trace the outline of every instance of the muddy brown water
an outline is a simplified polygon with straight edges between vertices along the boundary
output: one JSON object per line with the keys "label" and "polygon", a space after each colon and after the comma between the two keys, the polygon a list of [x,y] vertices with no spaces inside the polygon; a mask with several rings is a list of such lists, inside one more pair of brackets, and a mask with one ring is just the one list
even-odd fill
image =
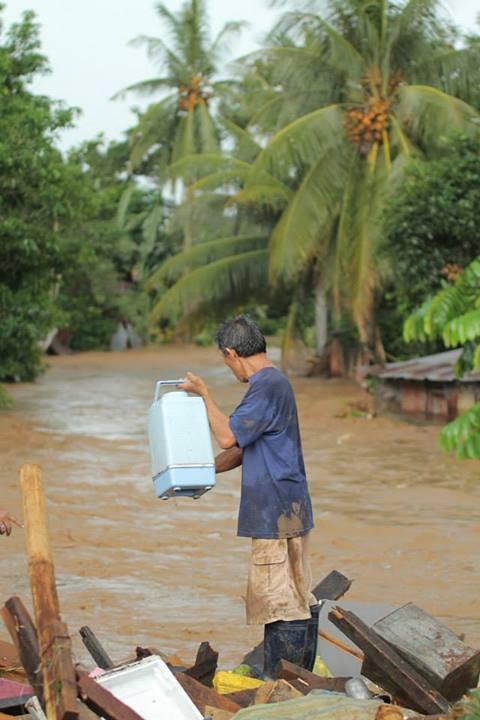
{"label": "muddy brown water", "polygon": [[[223,410],[231,411],[246,389],[235,381],[213,350],[188,347],[150,348],[121,354],[93,353],[51,359],[49,371],[35,384],[13,386],[14,409],[0,413],[0,504],[21,515],[18,469],[23,462],[38,462],[43,469],[50,527],[62,611],[73,637],[76,658],[88,659],[76,632],[84,624],[91,626],[115,661],[131,656],[136,645],[150,645],[192,661],[198,643],[207,638],[220,652],[223,667],[234,666],[260,637],[261,628],[245,627],[243,599],[250,541],[235,537],[240,475],[238,469],[219,478],[217,488],[196,502],[187,499],[162,502],[153,496],[145,423],[156,379],[180,377],[188,369],[205,376]],[[350,381],[294,378],[316,524],[311,545],[314,576],[319,579],[334,567],[355,579],[348,599],[396,604],[412,601],[441,618],[455,631],[466,633],[469,643],[480,647],[480,605],[478,595],[480,568],[480,463],[455,461],[438,449],[438,427],[413,425],[398,419],[353,417],[347,404],[369,400],[360,388]],[[30,604],[23,532],[19,529],[9,538],[0,537],[0,602],[17,593]],[[7,639],[6,630],[0,626],[0,637]]]}

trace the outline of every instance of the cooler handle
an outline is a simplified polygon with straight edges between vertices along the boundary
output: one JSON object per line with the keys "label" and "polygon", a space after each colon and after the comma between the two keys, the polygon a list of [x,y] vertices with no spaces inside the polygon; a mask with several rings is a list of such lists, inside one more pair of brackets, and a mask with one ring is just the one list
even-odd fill
{"label": "cooler handle", "polygon": [[175,386],[186,382],[186,379],[182,378],[181,379],[171,380],[161,380],[157,381],[156,386],[154,401],[158,401],[160,394],[162,386]]}

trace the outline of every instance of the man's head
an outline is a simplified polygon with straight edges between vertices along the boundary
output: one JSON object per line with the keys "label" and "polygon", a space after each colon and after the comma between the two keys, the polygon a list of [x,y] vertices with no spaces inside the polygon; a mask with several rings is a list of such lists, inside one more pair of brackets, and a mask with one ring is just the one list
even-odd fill
{"label": "man's head", "polygon": [[223,323],[217,332],[216,341],[225,363],[231,370],[237,379],[243,382],[248,382],[248,371],[249,359],[258,356],[264,356],[266,352],[266,339],[254,321],[245,316],[239,316]]}

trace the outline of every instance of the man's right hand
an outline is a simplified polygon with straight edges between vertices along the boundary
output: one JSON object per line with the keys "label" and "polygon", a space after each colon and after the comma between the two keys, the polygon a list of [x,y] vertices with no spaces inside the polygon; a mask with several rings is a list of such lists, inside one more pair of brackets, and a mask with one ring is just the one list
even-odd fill
{"label": "man's right hand", "polygon": [[0,535],[4,534],[8,536],[12,533],[12,526],[15,525],[20,528],[24,525],[18,521],[5,510],[0,510]]}
{"label": "man's right hand", "polygon": [[206,384],[203,379],[197,376],[190,372],[187,372],[186,379],[184,383],[178,385],[178,388],[187,392],[199,395],[205,399],[208,394],[208,389]]}

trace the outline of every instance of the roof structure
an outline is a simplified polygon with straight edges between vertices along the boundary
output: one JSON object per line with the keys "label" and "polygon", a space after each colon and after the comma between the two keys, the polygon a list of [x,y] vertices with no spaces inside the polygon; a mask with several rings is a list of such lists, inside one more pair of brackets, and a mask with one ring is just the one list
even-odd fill
{"label": "roof structure", "polygon": [[382,367],[377,366],[368,369],[366,374],[377,378],[393,380],[427,381],[443,383],[448,382],[480,382],[480,372],[468,373],[462,377],[458,377],[455,372],[455,365],[463,350],[459,349],[394,363],[388,363]]}

